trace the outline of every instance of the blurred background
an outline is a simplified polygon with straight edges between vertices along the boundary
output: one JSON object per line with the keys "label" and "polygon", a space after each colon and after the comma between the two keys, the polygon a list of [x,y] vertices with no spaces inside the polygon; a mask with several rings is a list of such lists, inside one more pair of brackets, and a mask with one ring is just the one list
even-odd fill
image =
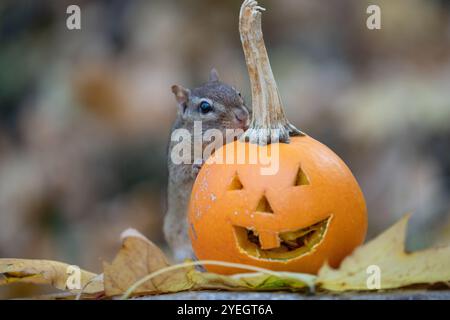
{"label": "blurred background", "polygon": [[[166,147],[177,108],[169,86],[176,83],[192,88],[206,81],[210,68],[217,67],[222,79],[240,89],[250,105],[249,82],[238,33],[238,14],[241,0],[215,1],[207,0],[103,1],[1,0],[0,5],[0,257],[42,258],[69,262],[95,272],[101,272],[101,261],[112,260],[120,244],[119,234],[128,227],[136,228],[165,249],[161,228],[165,209],[166,185]],[[409,232],[408,248],[419,249],[435,243],[450,243],[450,0],[342,0],[266,0],[259,2],[269,10],[263,19],[265,38],[274,72],[291,122],[330,147],[346,161],[360,183],[366,197],[369,215],[369,240],[408,212],[414,212]],[[72,3],[81,7],[81,30],[68,30],[66,9]],[[381,7],[381,30],[368,30],[366,9],[372,3]],[[28,289],[18,286],[0,290],[0,297],[19,295]]]}

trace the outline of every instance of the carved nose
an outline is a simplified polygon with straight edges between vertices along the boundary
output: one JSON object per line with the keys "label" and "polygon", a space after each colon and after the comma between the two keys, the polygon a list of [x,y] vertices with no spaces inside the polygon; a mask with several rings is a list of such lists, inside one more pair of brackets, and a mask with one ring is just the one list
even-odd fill
{"label": "carved nose", "polygon": [[261,246],[261,248],[265,250],[277,248],[280,246],[280,240],[277,233],[268,231],[262,231],[260,232],[259,233],[259,239]]}

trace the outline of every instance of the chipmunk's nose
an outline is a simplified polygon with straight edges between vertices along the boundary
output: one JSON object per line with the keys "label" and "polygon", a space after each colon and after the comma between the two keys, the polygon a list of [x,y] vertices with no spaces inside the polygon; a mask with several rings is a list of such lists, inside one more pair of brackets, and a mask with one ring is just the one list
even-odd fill
{"label": "chipmunk's nose", "polygon": [[246,107],[244,106],[240,106],[242,107],[234,108],[233,112],[238,122],[241,123],[245,130],[246,128],[247,130],[249,123],[249,113]]}

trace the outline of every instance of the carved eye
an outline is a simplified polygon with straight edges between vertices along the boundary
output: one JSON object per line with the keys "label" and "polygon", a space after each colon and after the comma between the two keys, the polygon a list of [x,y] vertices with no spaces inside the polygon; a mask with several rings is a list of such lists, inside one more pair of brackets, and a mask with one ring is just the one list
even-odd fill
{"label": "carved eye", "polygon": [[207,101],[202,101],[199,106],[199,109],[202,114],[206,114],[212,111],[213,109],[212,105]]}

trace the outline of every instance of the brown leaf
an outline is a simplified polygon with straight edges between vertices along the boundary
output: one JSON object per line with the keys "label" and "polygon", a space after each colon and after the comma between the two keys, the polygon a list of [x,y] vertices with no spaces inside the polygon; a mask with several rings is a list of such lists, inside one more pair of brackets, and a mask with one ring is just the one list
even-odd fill
{"label": "brown leaf", "polygon": [[[253,291],[281,290],[285,289],[296,291],[303,290],[307,287],[313,288],[315,276],[288,272],[274,272],[270,274],[260,273],[248,273],[229,276],[220,275],[212,273],[200,272],[190,266],[166,272],[151,279],[143,284],[133,291],[133,295],[140,294],[157,294],[193,290],[207,290],[216,289],[234,291],[240,291],[244,290]],[[112,264],[104,263],[105,292],[107,296],[114,296],[124,294],[133,284],[156,271],[161,270],[170,266],[166,258],[159,248],[135,230],[129,229],[122,234],[123,245]]]}
{"label": "brown leaf", "polygon": [[[352,290],[369,290],[368,281],[371,275],[367,272],[369,267],[375,266],[381,273],[379,289],[394,289],[416,284],[450,283],[450,246],[425,250],[406,254],[404,246],[407,224],[409,217],[407,216],[375,239],[356,249],[353,254],[344,259],[339,269],[333,269],[328,266],[322,267],[317,278],[311,275],[287,272],[261,272],[240,274],[227,276],[196,271],[192,266],[186,266],[157,275],[135,289],[132,294],[158,294],[191,290],[209,290],[214,289],[234,291],[272,291],[280,290],[303,291],[308,287],[313,290],[315,284],[324,290],[337,292]],[[104,282],[105,294],[109,297],[124,294],[138,281],[157,271],[161,271],[170,266],[164,254],[157,246],[136,231],[130,229],[122,234],[123,244],[112,264],[104,263]],[[52,261],[38,260],[0,259],[0,285],[19,281],[37,284],[50,284],[61,290],[66,290],[67,272],[68,264]],[[89,294],[101,293],[103,289],[102,279],[95,274],[81,270],[81,282],[83,286],[91,282],[82,292]],[[96,294],[89,297],[95,298]]]}
{"label": "brown leaf", "polygon": [[282,290],[297,291],[303,291],[307,288],[313,289],[316,276],[307,274],[287,272],[273,272],[276,274],[268,274],[260,272],[237,274],[231,276],[227,276],[213,273],[203,272],[199,272],[195,270],[191,270],[188,275],[195,284],[194,288],[197,290],[207,290],[218,289],[230,291],[278,291]]}
{"label": "brown leaf", "polygon": [[[366,282],[375,279],[370,277],[377,268],[380,272],[380,289],[388,289],[399,288],[415,284],[423,284],[446,283],[450,281],[450,246],[429,249],[406,254],[404,245],[409,215],[408,215],[376,238],[355,250],[353,254],[344,259],[339,269],[333,269],[326,265],[320,270],[317,281],[321,288],[332,291],[363,290],[370,290]],[[368,269],[371,265],[373,269]]]}
{"label": "brown leaf", "polygon": [[[0,259],[0,285],[5,285],[18,282],[25,283],[50,285],[61,290],[68,290],[66,285],[68,278],[70,275],[68,272],[70,265],[65,263],[46,260],[10,259]],[[98,276],[95,274],[81,269],[81,285],[84,293],[97,293],[103,291],[103,283],[100,279],[96,280]],[[76,293],[78,290],[74,290]]]}
{"label": "brown leaf", "polygon": [[[113,296],[122,294],[137,281],[150,274],[156,271],[169,266],[167,259],[161,250],[137,231],[132,229],[128,229],[122,235],[123,243],[119,252],[112,263],[104,263],[104,278],[105,292],[107,296]],[[186,270],[182,269],[162,274],[148,281],[135,290],[133,294],[140,293],[154,294],[159,293],[176,292],[190,289],[193,285],[186,275]]]}

